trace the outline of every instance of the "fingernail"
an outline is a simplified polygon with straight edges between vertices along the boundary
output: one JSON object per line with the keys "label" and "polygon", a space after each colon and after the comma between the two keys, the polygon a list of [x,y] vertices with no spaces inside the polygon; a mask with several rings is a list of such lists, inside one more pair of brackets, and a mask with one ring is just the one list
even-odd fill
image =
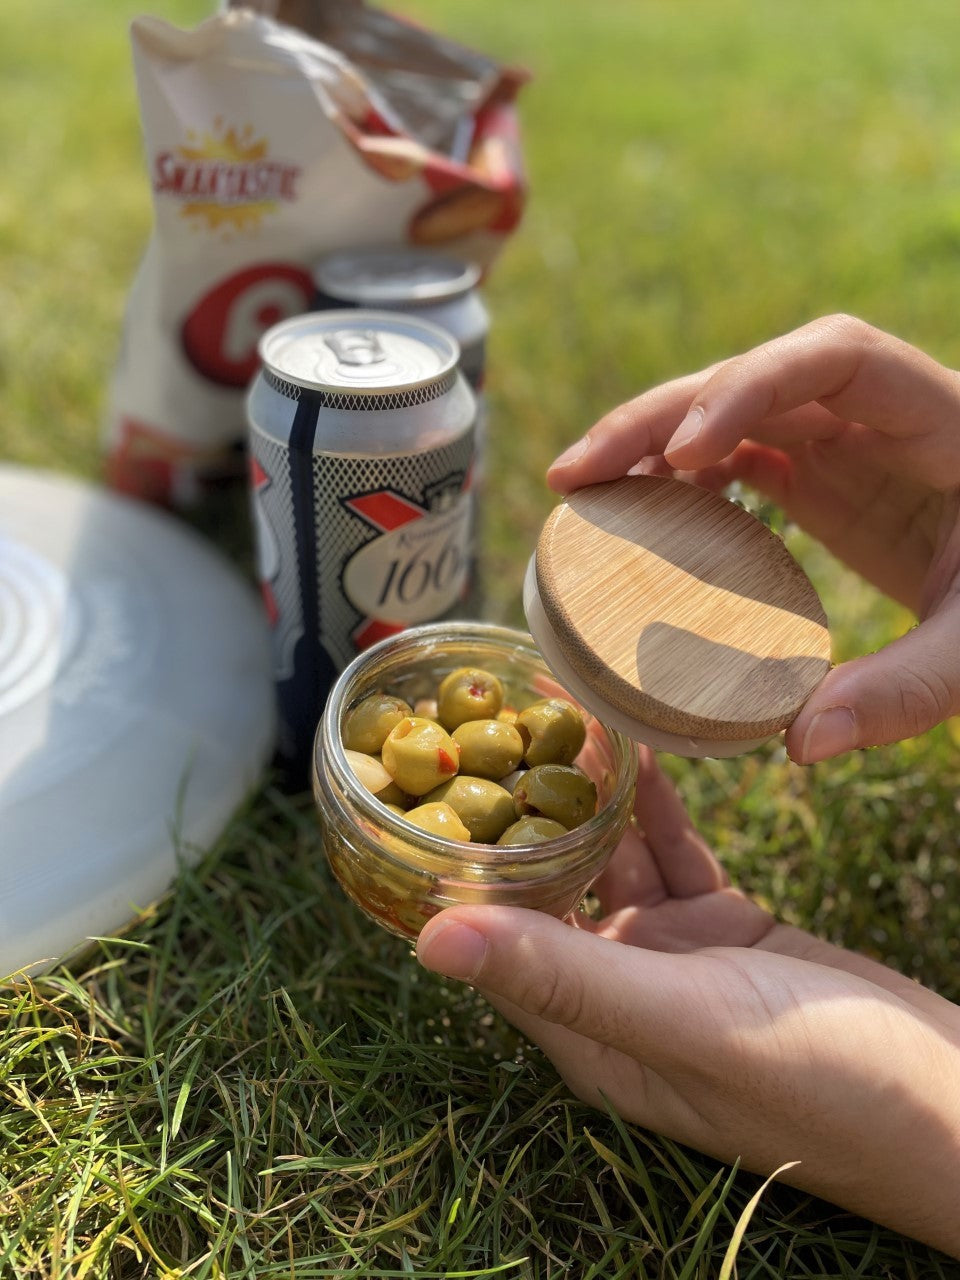
{"label": "fingernail", "polygon": [[586,436],[573,444],[553,461],[550,467],[556,467],[569,464],[582,458],[589,446],[589,437]]}
{"label": "fingernail", "polygon": [[832,707],[816,714],[806,732],[801,749],[801,763],[812,763],[844,753],[858,747],[858,736],[856,718],[853,711],[846,707]]}
{"label": "fingernail", "polygon": [[480,970],[488,948],[487,939],[477,931],[457,921],[442,921],[434,927],[426,926],[417,943],[417,957],[426,968],[452,978],[470,981],[476,977]]}
{"label": "fingernail", "polygon": [[704,410],[697,405],[689,411],[672,436],[664,452],[669,454],[689,444],[696,439],[703,425],[704,417]]}
{"label": "fingernail", "polygon": [[651,470],[655,464],[651,459],[645,457],[633,465],[627,472],[628,476],[646,475],[651,474]]}

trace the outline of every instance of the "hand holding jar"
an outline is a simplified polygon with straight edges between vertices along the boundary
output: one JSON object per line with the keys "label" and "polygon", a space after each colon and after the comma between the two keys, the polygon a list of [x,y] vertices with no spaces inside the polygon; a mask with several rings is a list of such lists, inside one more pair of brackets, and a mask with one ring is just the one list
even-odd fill
{"label": "hand holding jar", "polygon": [[960,376],[906,343],[851,317],[835,316],[819,320],[705,370],[652,389],[607,414],[553,464],[547,479],[561,493],[631,472],[676,475],[715,489],[738,479],[758,490],[869,582],[916,612],[921,625],[878,652],[835,667],[812,695],[786,734],[787,751],[798,763],[811,763],[852,749],[887,743],[921,733],[960,711]]}
{"label": "hand holding jar", "polygon": [[578,1097],[680,1142],[767,1176],[784,1164],[783,1180],[960,1257],[960,1226],[956,1212],[956,1171],[960,1158],[960,1009],[885,966],[784,925],[732,886],[646,747],[641,747],[634,820],[594,888],[603,916],[566,923],[535,910],[491,905],[458,905],[427,921],[417,941],[417,955],[427,968],[469,982],[544,1051]]}

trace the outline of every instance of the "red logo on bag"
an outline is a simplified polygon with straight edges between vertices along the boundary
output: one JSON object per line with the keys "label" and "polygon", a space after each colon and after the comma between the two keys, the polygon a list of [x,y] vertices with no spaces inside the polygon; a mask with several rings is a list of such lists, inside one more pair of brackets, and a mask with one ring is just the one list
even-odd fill
{"label": "red logo on bag", "polygon": [[158,195],[170,196],[183,202],[179,211],[183,217],[205,223],[210,230],[246,230],[257,226],[265,215],[275,211],[282,202],[296,200],[296,183],[301,171],[300,166],[267,158],[267,140],[255,137],[249,125],[240,130],[225,127],[219,117],[214,123],[214,131],[197,134],[193,129],[187,132],[186,143],[171,150],[158,151],[154,157],[153,190]]}
{"label": "red logo on bag", "polygon": [[258,368],[257,344],[264,331],[281,320],[306,311],[311,303],[314,287],[310,274],[301,268],[288,263],[265,263],[244,269],[220,282],[196,303],[182,326],[182,342],[186,356],[199,373],[216,383],[238,387],[246,386]]}

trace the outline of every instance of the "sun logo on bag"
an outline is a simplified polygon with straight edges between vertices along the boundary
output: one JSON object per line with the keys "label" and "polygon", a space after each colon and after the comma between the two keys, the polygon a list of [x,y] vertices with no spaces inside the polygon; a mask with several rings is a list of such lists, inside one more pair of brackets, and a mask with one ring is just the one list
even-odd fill
{"label": "sun logo on bag", "polygon": [[281,204],[297,199],[296,184],[302,169],[298,166],[269,158],[267,138],[256,136],[252,126],[229,127],[217,116],[211,131],[188,130],[184,142],[174,148],[158,151],[154,158],[153,189],[157,196],[170,197],[180,202],[180,214],[196,224],[227,235],[257,228],[264,217],[277,211]]}

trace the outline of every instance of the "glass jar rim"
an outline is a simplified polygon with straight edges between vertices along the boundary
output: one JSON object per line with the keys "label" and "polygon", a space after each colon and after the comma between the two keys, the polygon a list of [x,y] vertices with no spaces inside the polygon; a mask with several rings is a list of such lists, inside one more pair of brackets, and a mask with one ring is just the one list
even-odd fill
{"label": "glass jar rim", "polygon": [[[478,641],[482,645],[519,650],[531,661],[541,666],[546,675],[556,678],[529,633],[491,623],[471,622],[443,622],[411,627],[364,650],[345,668],[330,691],[314,742],[314,769],[328,768],[338,788],[359,809],[400,841],[415,845],[440,865],[462,866],[469,863],[489,871],[506,862],[532,867],[564,858],[571,869],[591,859],[591,833],[602,834],[622,802],[623,792],[635,786],[638,751],[635,741],[586,711],[598,722],[619,756],[613,792],[605,804],[588,821],[558,837],[540,843],[503,846],[450,840],[415,827],[390,810],[360,783],[349,766],[339,731],[341,710],[347,706],[350,690],[366,670],[386,653],[424,655],[424,645],[434,643],[438,649],[453,641]],[[406,861],[384,845],[380,856],[404,867]]]}

